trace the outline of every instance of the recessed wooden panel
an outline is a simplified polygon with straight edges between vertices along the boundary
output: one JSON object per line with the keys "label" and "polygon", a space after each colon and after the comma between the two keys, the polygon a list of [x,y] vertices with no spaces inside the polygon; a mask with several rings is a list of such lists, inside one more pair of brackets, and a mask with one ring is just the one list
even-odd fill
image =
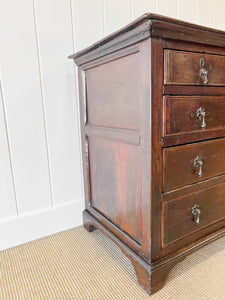
{"label": "recessed wooden panel", "polygon": [[[165,96],[164,99],[165,114],[164,125],[164,131],[166,136],[171,135],[186,133],[190,133],[201,132],[209,130],[211,131],[220,129],[225,128],[225,96],[171,96]],[[199,109],[202,109],[202,113],[204,110],[205,117],[200,116],[196,115]],[[206,127],[202,128],[203,122],[204,122]]]}
{"label": "recessed wooden panel", "polygon": [[[164,246],[167,244],[177,240],[214,223],[220,220],[225,219],[225,203],[224,199],[225,191],[225,183],[221,183],[221,184],[202,190],[196,192],[191,194],[188,194],[182,197],[163,203],[163,240]],[[198,205],[200,210],[199,224],[196,223],[194,216],[192,213],[192,209],[194,205]]]}
{"label": "recessed wooden panel", "polygon": [[140,56],[138,52],[122,58],[114,60],[92,68],[86,71],[86,91],[87,95],[86,98],[87,122],[91,125],[103,126],[127,129],[140,129],[140,107],[142,82],[141,67],[139,63]]}
{"label": "recessed wooden panel", "polygon": [[[177,188],[191,184],[225,173],[225,139],[215,140],[193,144],[164,149],[164,162],[163,183],[163,187],[164,191],[168,191]],[[198,155],[203,163],[202,168],[202,176],[199,175],[200,167],[198,166],[194,166],[194,160]]]}
{"label": "recessed wooden panel", "polygon": [[91,193],[91,205],[141,244],[141,193],[140,186],[141,188],[140,147],[93,136],[88,138],[89,142],[89,155],[90,171]]}
{"label": "recessed wooden panel", "polygon": [[[206,85],[210,85],[225,86],[225,56],[219,55],[213,55],[202,53],[187,52],[183,51],[171,50],[164,50],[164,84],[197,85],[204,85],[203,81],[200,75],[200,69],[204,68],[208,73],[207,79],[208,81]],[[204,65],[202,68],[200,65],[200,59],[204,58]]]}

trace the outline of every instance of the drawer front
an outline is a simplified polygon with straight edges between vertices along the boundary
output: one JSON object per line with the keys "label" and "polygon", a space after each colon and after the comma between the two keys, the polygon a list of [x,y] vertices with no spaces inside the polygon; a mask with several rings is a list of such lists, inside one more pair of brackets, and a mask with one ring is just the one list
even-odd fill
{"label": "drawer front", "polygon": [[201,53],[197,53],[181,51],[171,50],[164,50],[164,84],[175,85],[209,85],[225,86],[225,56],[217,55],[213,55]]}
{"label": "drawer front", "polygon": [[[164,167],[163,174],[163,188],[164,192],[168,191],[184,186],[198,182],[209,178],[217,176],[225,173],[225,138],[223,138],[218,140],[214,140],[187,145],[174,147],[163,150],[163,163]],[[224,199],[225,202],[225,196]]]}
{"label": "drawer front", "polygon": [[211,130],[209,131],[215,130],[219,133],[218,129],[225,129],[225,96],[183,96],[164,96],[164,136],[187,134],[188,133],[198,133],[204,131]]}
{"label": "drawer front", "polygon": [[190,194],[188,194],[180,198],[177,198],[167,202],[163,202],[163,221],[162,234],[163,248],[168,244],[188,235],[203,228],[221,220],[225,219],[225,183],[224,183]]}

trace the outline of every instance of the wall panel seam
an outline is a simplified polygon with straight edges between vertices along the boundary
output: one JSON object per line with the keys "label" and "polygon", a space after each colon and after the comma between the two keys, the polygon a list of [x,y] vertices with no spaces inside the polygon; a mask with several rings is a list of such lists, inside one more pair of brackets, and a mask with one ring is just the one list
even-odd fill
{"label": "wall panel seam", "polygon": [[178,18],[178,1],[180,0],[176,0],[176,18]]}
{"label": "wall panel seam", "polygon": [[216,23],[216,0],[214,0],[213,3],[213,26],[215,29]]}
{"label": "wall panel seam", "polygon": [[[74,80],[75,88],[76,94],[75,92],[76,98],[77,99],[74,99],[76,107],[77,115],[77,124],[79,147],[79,156],[81,175],[81,180],[82,198],[84,202],[84,185],[83,174],[82,169],[83,171],[82,157],[82,153],[81,148],[82,150],[81,141],[81,136],[80,119],[80,115],[79,98],[78,76],[78,69],[77,67],[73,67],[74,75]],[[72,0],[70,0],[70,4],[71,20],[72,32],[73,52],[75,52],[75,46],[76,36],[74,28],[73,29],[75,22],[74,13],[74,8],[72,2]]]}
{"label": "wall panel seam", "polygon": [[133,4],[134,6],[133,0],[130,0],[130,20],[133,20],[133,15],[134,17],[133,13],[133,9],[134,11]]}
{"label": "wall panel seam", "polygon": [[177,17],[179,20],[180,14],[180,0],[177,0]]}
{"label": "wall panel seam", "polygon": [[199,24],[199,0],[197,0],[196,3],[196,23]]}
{"label": "wall panel seam", "polygon": [[75,36],[74,32],[73,19],[73,11],[72,6],[73,8],[72,4],[72,0],[69,0],[70,6],[70,13],[71,25],[72,31],[71,29],[72,34],[72,38],[73,52],[75,52]]}
{"label": "wall panel seam", "polygon": [[18,219],[19,215],[19,208],[18,201],[16,193],[15,181],[13,169],[12,160],[11,149],[9,140],[8,127],[7,123],[5,107],[4,100],[2,85],[2,81],[0,79],[0,92],[2,99],[3,115],[6,133],[7,142],[7,146],[9,155],[10,167],[11,171],[11,175],[13,187],[14,198],[15,202],[17,217]]}
{"label": "wall panel seam", "polygon": [[39,76],[40,83],[41,99],[41,103],[43,115],[44,131],[45,140],[47,156],[48,172],[49,181],[50,189],[51,203],[53,209],[54,207],[53,192],[51,176],[50,160],[49,155],[48,137],[47,134],[46,115],[44,101],[44,93],[43,88],[42,75],[40,57],[40,51],[38,37],[37,22],[35,4],[35,0],[33,0],[33,10],[34,22],[35,32],[35,36],[37,51],[38,64]]}
{"label": "wall panel seam", "polygon": [[103,36],[107,35],[106,34],[105,27],[106,29],[106,22],[105,24],[106,20],[106,14],[105,10],[106,10],[105,4],[105,0],[102,0],[102,7],[103,15],[102,13],[103,23]]}

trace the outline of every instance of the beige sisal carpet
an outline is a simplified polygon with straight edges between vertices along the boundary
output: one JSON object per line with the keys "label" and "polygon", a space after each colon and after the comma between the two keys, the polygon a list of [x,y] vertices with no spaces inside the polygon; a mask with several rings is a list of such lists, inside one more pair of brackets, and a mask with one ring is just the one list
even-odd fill
{"label": "beige sisal carpet", "polygon": [[189,256],[172,270],[163,289],[150,297],[137,285],[134,270],[130,262],[110,240],[97,231],[88,234],[82,227],[57,234],[17,247],[4,251],[0,253],[1,272],[0,299],[5,300],[61,299],[112,299],[129,300],[148,299],[179,300],[196,299],[225,300],[225,237],[218,240]]}

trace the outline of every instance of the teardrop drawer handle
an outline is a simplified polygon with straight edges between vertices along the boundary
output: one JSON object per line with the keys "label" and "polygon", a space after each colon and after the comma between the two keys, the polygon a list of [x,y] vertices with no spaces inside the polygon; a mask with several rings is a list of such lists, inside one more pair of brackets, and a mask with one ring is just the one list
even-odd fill
{"label": "teardrop drawer handle", "polygon": [[205,129],[206,125],[206,119],[205,121],[206,113],[206,112],[204,108],[200,107],[201,108],[197,109],[196,114],[195,112],[196,118],[200,121],[201,121],[200,127],[203,129]]}
{"label": "teardrop drawer handle", "polygon": [[201,177],[202,175],[202,170],[203,162],[200,156],[197,156],[194,160],[194,167],[199,168],[198,176]]}
{"label": "teardrop drawer handle", "polygon": [[204,67],[205,63],[205,59],[203,58],[201,58],[200,61],[200,72],[199,74],[202,80],[205,85],[209,82],[208,81],[207,75],[208,77],[208,72]]}
{"label": "teardrop drawer handle", "polygon": [[194,220],[196,223],[197,224],[201,223],[200,222],[200,217],[201,211],[199,205],[195,204],[192,208],[192,214],[194,218]]}
{"label": "teardrop drawer handle", "polygon": [[206,85],[208,82],[208,77],[207,79],[208,71],[205,69],[200,69],[200,77],[201,77],[204,84]]}

